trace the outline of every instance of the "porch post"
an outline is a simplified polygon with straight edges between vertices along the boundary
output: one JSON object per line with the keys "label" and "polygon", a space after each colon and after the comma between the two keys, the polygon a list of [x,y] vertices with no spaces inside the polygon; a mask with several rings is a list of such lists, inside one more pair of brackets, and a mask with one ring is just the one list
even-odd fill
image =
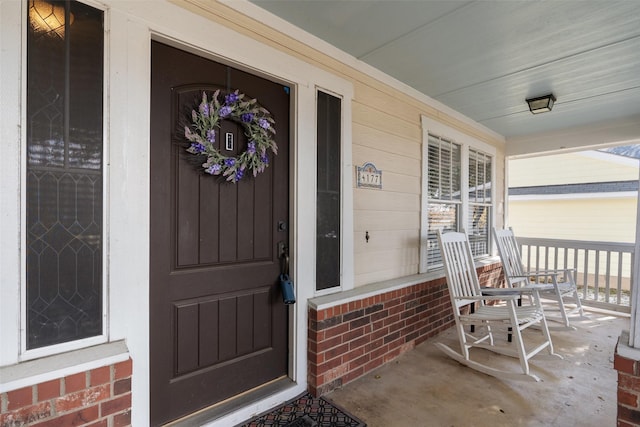
{"label": "porch post", "polygon": [[[629,347],[635,348],[640,346],[640,328],[638,312],[640,305],[640,292],[638,292],[638,286],[640,286],[640,187],[637,194],[636,232],[635,241],[634,260],[632,274],[632,284],[631,288],[632,296],[630,301],[631,305],[631,319],[630,324]],[[639,177],[639,188],[640,186],[640,175]]]}

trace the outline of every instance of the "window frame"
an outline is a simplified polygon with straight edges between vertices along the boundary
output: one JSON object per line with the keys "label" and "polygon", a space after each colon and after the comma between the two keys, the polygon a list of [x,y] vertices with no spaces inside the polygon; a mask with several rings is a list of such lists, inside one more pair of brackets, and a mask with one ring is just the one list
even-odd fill
{"label": "window frame", "polygon": [[420,257],[419,272],[423,273],[444,268],[442,264],[428,266],[428,253],[427,249],[429,222],[429,203],[435,202],[428,198],[428,144],[430,134],[460,145],[461,155],[461,170],[460,183],[461,187],[460,210],[457,220],[458,231],[465,229],[469,222],[471,202],[469,196],[469,167],[470,149],[481,152],[491,158],[491,193],[488,243],[488,253],[475,257],[476,260],[493,256],[493,244],[490,231],[495,224],[496,210],[496,167],[497,151],[496,147],[483,142],[472,136],[436,120],[423,115],[421,119],[422,129],[422,187],[420,220],[421,224],[420,241]]}
{"label": "window frame", "polygon": [[[475,207],[488,207],[488,213],[489,217],[487,221],[486,232],[486,252],[479,254],[475,254],[474,240],[470,233],[470,240],[472,251],[476,258],[486,257],[491,254],[492,245],[491,226],[494,215],[493,202],[493,193],[490,191],[489,197],[486,197],[486,190],[481,190],[485,195],[481,197],[481,201],[469,199],[468,211],[470,216],[470,214]],[[473,147],[469,147],[469,168],[471,165],[472,152],[478,153],[476,155],[482,155],[484,161],[481,163],[486,166],[488,163],[490,166],[490,173],[493,174],[495,160],[495,157]],[[470,194],[473,182],[469,182],[468,190]],[[490,178],[490,190],[492,189],[493,185],[491,185],[494,181],[491,179],[491,174]],[[467,222],[469,228],[466,229],[469,234],[470,232],[471,225]],[[476,161],[476,167],[480,162]],[[469,171],[469,178],[471,178],[471,174]],[[475,183],[477,186],[478,182]]]}
{"label": "window frame", "polygon": [[[103,12],[103,76],[102,89],[103,93],[102,106],[103,125],[102,130],[102,235],[102,331],[100,335],[31,349],[27,349],[27,283],[26,279],[27,259],[27,251],[23,250],[20,254],[20,323],[18,361],[26,361],[105,343],[109,341],[109,285],[108,281],[109,263],[108,251],[109,245],[109,183],[110,179],[109,168],[109,98],[108,94],[109,82],[109,37],[110,20],[109,9],[103,5],[89,0],[72,0]],[[21,56],[21,121],[25,125],[21,127],[21,139],[20,150],[23,154],[27,152],[27,125],[28,121],[26,108],[27,102],[27,23],[29,11],[29,2],[22,2],[21,19],[22,23],[21,40],[22,49]],[[21,155],[20,166],[20,176],[21,188],[25,190],[20,192],[20,243],[22,248],[26,248],[27,232],[26,228],[27,198],[27,155]]]}

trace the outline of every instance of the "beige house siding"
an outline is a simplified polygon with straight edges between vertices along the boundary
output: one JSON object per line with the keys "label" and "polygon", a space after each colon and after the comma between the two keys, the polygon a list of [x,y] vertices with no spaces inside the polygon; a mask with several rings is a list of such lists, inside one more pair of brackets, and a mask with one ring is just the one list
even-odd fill
{"label": "beige house siding", "polygon": [[509,205],[509,224],[518,236],[574,240],[618,242],[634,243],[635,239],[636,199],[631,197],[602,199],[594,197],[586,199],[562,200],[510,200]]}
{"label": "beige house siding", "polygon": [[[353,115],[353,160],[354,166],[370,162],[382,171],[383,189],[372,189],[354,188],[354,260],[355,286],[417,273],[419,260],[421,149],[421,133],[418,109],[414,109],[409,117],[415,117],[415,121],[393,116],[386,111],[384,100],[386,96],[380,92],[370,95],[375,89],[362,85],[356,85],[356,98]],[[360,94],[365,94],[364,99],[370,99],[371,105],[362,104]],[[370,238],[368,244],[364,237],[368,230]],[[400,214],[407,219],[399,219]]]}
{"label": "beige house siding", "polygon": [[638,162],[633,160],[611,154],[589,151],[509,160],[509,186],[514,187],[601,182],[631,180],[638,180]]}
{"label": "beige house siding", "polygon": [[[637,194],[610,192],[612,193],[590,193],[551,195],[522,195],[509,198],[509,224],[519,236],[592,241],[624,242],[633,243],[635,239]],[[531,158],[509,160],[509,187],[525,187],[570,184],[628,181],[638,181],[639,168],[637,160],[592,150]]]}

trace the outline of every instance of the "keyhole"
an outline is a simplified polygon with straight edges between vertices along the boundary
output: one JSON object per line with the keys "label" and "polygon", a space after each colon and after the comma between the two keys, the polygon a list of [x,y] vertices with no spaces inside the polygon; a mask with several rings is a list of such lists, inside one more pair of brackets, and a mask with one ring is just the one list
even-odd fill
{"label": "keyhole", "polygon": [[365,239],[367,243],[368,243],[370,236],[368,231],[366,231],[365,234]]}

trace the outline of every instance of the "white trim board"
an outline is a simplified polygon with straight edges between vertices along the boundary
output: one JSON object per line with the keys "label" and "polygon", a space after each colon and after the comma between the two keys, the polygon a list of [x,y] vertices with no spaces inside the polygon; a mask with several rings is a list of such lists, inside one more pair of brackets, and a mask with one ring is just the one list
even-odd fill
{"label": "white trim board", "polygon": [[557,200],[561,201],[570,200],[593,199],[605,199],[628,198],[633,198],[637,197],[638,193],[637,191],[631,191],[629,192],[619,192],[597,193],[576,193],[541,195],[510,195],[508,198],[509,202],[514,201],[526,201],[549,200]]}
{"label": "white trim board", "polygon": [[86,348],[13,365],[0,368],[0,393],[6,392],[39,383],[64,377],[89,370],[129,360],[129,353],[123,340],[114,342]]}

